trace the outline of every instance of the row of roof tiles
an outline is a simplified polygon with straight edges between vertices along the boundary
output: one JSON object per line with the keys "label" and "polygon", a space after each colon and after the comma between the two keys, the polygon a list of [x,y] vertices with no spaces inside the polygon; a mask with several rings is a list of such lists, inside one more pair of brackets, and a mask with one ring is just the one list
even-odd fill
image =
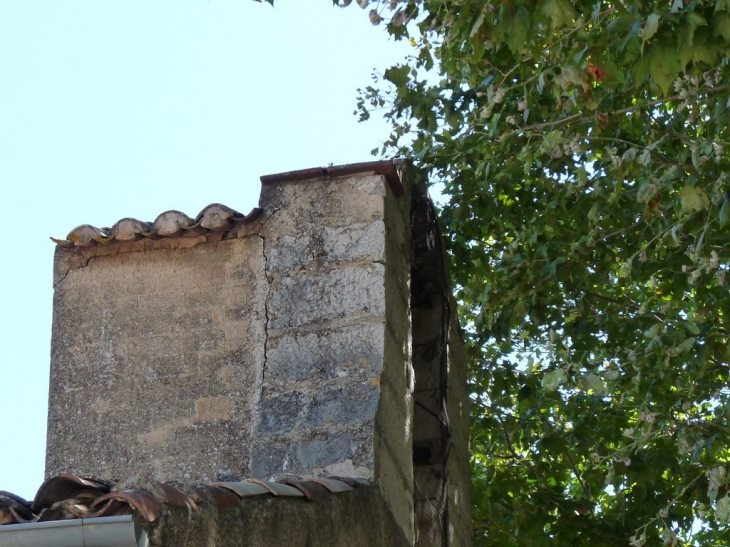
{"label": "row of roof tiles", "polygon": [[174,210],[163,212],[152,222],[141,221],[133,218],[125,218],[118,221],[110,228],[98,228],[87,224],[76,227],[64,239],[50,238],[58,245],[65,247],[79,247],[93,245],[102,245],[114,242],[132,241],[144,238],[153,238],[187,236],[195,236],[211,232],[229,231],[239,225],[250,223],[261,213],[261,209],[255,208],[246,216],[224,205],[216,203],[206,206],[194,219],[184,213]]}
{"label": "row of roof tiles", "polygon": [[356,487],[368,483],[359,479],[341,478],[289,478],[274,482],[249,479],[233,482],[219,482],[204,486],[180,487],[168,483],[138,480],[136,487],[117,490],[111,482],[98,479],[86,478],[64,473],[47,480],[42,484],[32,502],[8,492],[0,491],[0,525],[112,516],[135,512],[147,523],[155,522],[161,516],[164,505],[186,508],[193,511],[205,503],[221,508],[237,507],[243,499],[257,499],[263,497],[298,497],[313,501],[321,499],[336,493],[351,491]]}
{"label": "row of roof tiles", "polygon": [[[228,231],[239,225],[251,222],[261,213],[261,209],[255,208],[246,216],[222,204],[215,203],[205,207],[194,219],[177,210],[167,211],[161,214],[152,222],[141,221],[133,218],[125,218],[118,221],[110,228],[99,228],[86,224],[76,227],[64,239],[50,238],[58,245],[64,247],[81,247],[138,240],[144,238],[152,238],[194,236],[217,231]],[[376,161],[345,165],[314,168],[263,176],[259,178],[263,184],[299,181],[330,177],[343,177],[368,172],[373,172],[385,177],[395,196],[400,197],[403,193],[403,187],[394,163],[390,161]]]}

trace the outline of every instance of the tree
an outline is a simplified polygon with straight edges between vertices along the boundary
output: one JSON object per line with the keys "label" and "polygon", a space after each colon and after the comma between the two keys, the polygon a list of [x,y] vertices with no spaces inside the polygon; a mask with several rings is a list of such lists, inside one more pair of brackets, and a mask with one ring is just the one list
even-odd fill
{"label": "tree", "polygon": [[390,36],[412,41],[414,56],[374,77],[377,82],[360,92],[359,111],[362,119],[383,108],[394,129],[382,152],[409,155],[444,187],[448,200],[441,212],[463,324],[468,335],[473,411],[472,445],[476,535],[479,545],[724,545],[730,529],[728,348],[730,297],[725,277],[730,265],[728,158],[730,2],[690,0],[604,2],[577,0],[358,0],[375,24],[385,21]]}
{"label": "tree", "polygon": [[[730,259],[728,160],[728,115],[730,16],[728,3],[695,1],[606,3],[560,0],[405,0],[372,4],[371,21],[386,20],[391,36],[411,39],[415,55],[382,74],[390,89],[366,88],[360,99],[361,116],[384,106],[395,130],[384,151],[410,155],[444,185],[449,200],[442,212],[464,327],[468,333],[472,377],[475,514],[479,544],[488,545],[662,545],[723,543],[730,519],[727,473],[729,451],[728,348],[730,293],[724,282]],[[439,77],[423,73],[436,65]]]}

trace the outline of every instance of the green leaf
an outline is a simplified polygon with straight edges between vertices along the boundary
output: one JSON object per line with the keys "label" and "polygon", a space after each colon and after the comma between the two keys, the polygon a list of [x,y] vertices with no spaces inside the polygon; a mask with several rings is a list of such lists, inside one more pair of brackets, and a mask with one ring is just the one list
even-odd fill
{"label": "green leaf", "polygon": [[695,335],[699,334],[700,330],[698,325],[693,321],[687,321],[686,326],[687,330],[692,334],[696,334]]}
{"label": "green leaf", "polygon": [[605,385],[599,376],[593,374],[589,374],[583,377],[583,388],[587,391],[592,390],[596,396],[602,396],[606,394],[607,390]]}
{"label": "green leaf", "polygon": [[650,69],[652,78],[660,87],[664,95],[667,95],[674,81],[682,69],[677,51],[673,48],[653,48],[650,65]]}
{"label": "green leaf", "polygon": [[648,17],[643,29],[641,33],[641,39],[645,42],[651,39],[658,30],[659,24],[661,17],[655,13],[651,13]]}
{"label": "green leaf", "polygon": [[551,29],[556,29],[565,26],[572,26],[573,21],[578,17],[577,13],[569,3],[565,0],[545,0],[539,8],[543,15],[549,19],[551,23]]}
{"label": "green leaf", "polygon": [[547,373],[543,376],[541,384],[544,389],[551,392],[557,390],[559,386],[563,384],[567,379],[565,371],[561,369],[558,369]]}
{"label": "green leaf", "polygon": [[694,345],[696,341],[696,337],[690,337],[682,342],[681,344],[677,345],[675,349],[677,353],[681,355],[687,353]]}
{"label": "green leaf", "polygon": [[411,70],[409,66],[405,65],[399,67],[397,66],[391,67],[385,71],[384,78],[388,81],[394,84],[396,87],[401,88],[406,86],[409,80],[408,76]]}
{"label": "green leaf", "polygon": [[486,14],[486,10],[482,10],[482,11],[472,27],[470,32],[469,37],[472,38],[478,33],[484,21]]}
{"label": "green leaf", "polygon": [[718,521],[723,524],[727,524],[730,523],[730,498],[727,494],[724,497],[717,501],[715,513],[715,516]]}
{"label": "green leaf", "polygon": [[730,17],[727,13],[723,13],[714,17],[713,18],[713,36],[721,36],[725,41],[730,42]]}
{"label": "green leaf", "polygon": [[652,53],[655,49],[654,46],[650,46],[633,64],[631,68],[632,71],[637,84],[642,84],[648,77],[651,63]]}
{"label": "green leaf", "polygon": [[706,194],[700,189],[686,184],[680,193],[681,206],[683,211],[695,211],[705,209],[710,204]]}
{"label": "green leaf", "polygon": [[658,193],[658,188],[656,184],[652,182],[646,181],[641,184],[641,185],[637,193],[637,202],[644,203],[649,203],[654,197]]}
{"label": "green leaf", "polygon": [[643,333],[645,337],[653,339],[659,336],[661,332],[663,325],[660,323],[655,323],[651,328],[647,330]]}
{"label": "green leaf", "polygon": [[530,27],[530,21],[529,14],[523,6],[519,6],[516,11],[514,19],[512,21],[510,33],[508,35],[506,41],[509,48],[512,53],[521,53],[525,48],[527,37]]}
{"label": "green leaf", "polygon": [[729,215],[728,214],[728,193],[726,192],[723,198],[723,202],[719,211],[718,218],[720,227],[724,227],[728,220]]}

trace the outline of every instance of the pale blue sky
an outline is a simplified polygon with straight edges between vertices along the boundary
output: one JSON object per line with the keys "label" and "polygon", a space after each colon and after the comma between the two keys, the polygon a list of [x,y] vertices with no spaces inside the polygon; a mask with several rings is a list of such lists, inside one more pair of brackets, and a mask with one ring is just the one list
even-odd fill
{"label": "pale blue sky", "polygon": [[43,478],[51,324],[53,236],[64,236],[79,223],[107,226],[126,216],[151,221],[164,210],[179,209],[194,217],[207,203],[222,202],[246,214],[257,203],[260,175],[316,166],[372,160],[369,151],[387,137],[388,126],[381,120],[358,124],[353,114],[357,87],[370,84],[371,69],[388,67],[408,54],[408,44],[390,42],[383,28],[370,26],[366,12],[353,5],[345,10],[332,7],[330,0],[276,0],[276,8],[244,0],[8,0],[0,6],[0,198],[5,232],[0,239],[0,401],[5,409],[0,444],[0,488],[32,499]]}

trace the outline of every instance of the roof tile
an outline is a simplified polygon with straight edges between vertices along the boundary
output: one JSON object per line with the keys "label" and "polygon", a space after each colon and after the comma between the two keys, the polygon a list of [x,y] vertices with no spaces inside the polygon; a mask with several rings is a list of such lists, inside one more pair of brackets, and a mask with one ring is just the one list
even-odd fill
{"label": "roof tile", "polygon": [[97,478],[84,478],[64,473],[47,480],[40,486],[33,503],[8,492],[0,491],[0,525],[82,518],[94,518],[135,512],[146,522],[154,522],[160,518],[164,506],[186,507],[191,511],[197,510],[198,506],[206,503],[222,508],[234,508],[245,498],[259,499],[263,497],[297,497],[316,502],[333,494],[350,491],[361,485],[370,484],[366,481],[344,478],[286,478],[276,482],[248,479],[232,482],[219,482],[208,485],[192,487],[187,492],[172,484],[135,478],[117,484]]}
{"label": "roof tile", "polygon": [[206,207],[193,219],[180,211],[172,210],[161,213],[153,222],[146,222],[131,218],[124,218],[118,221],[110,228],[99,228],[86,224],[76,227],[63,239],[51,238],[57,245],[69,248],[96,245],[104,245],[114,242],[127,242],[147,238],[157,239],[165,237],[196,236],[212,232],[224,232],[232,229],[239,225],[249,223],[256,219],[262,210],[256,207],[246,216],[222,204],[214,203]]}

